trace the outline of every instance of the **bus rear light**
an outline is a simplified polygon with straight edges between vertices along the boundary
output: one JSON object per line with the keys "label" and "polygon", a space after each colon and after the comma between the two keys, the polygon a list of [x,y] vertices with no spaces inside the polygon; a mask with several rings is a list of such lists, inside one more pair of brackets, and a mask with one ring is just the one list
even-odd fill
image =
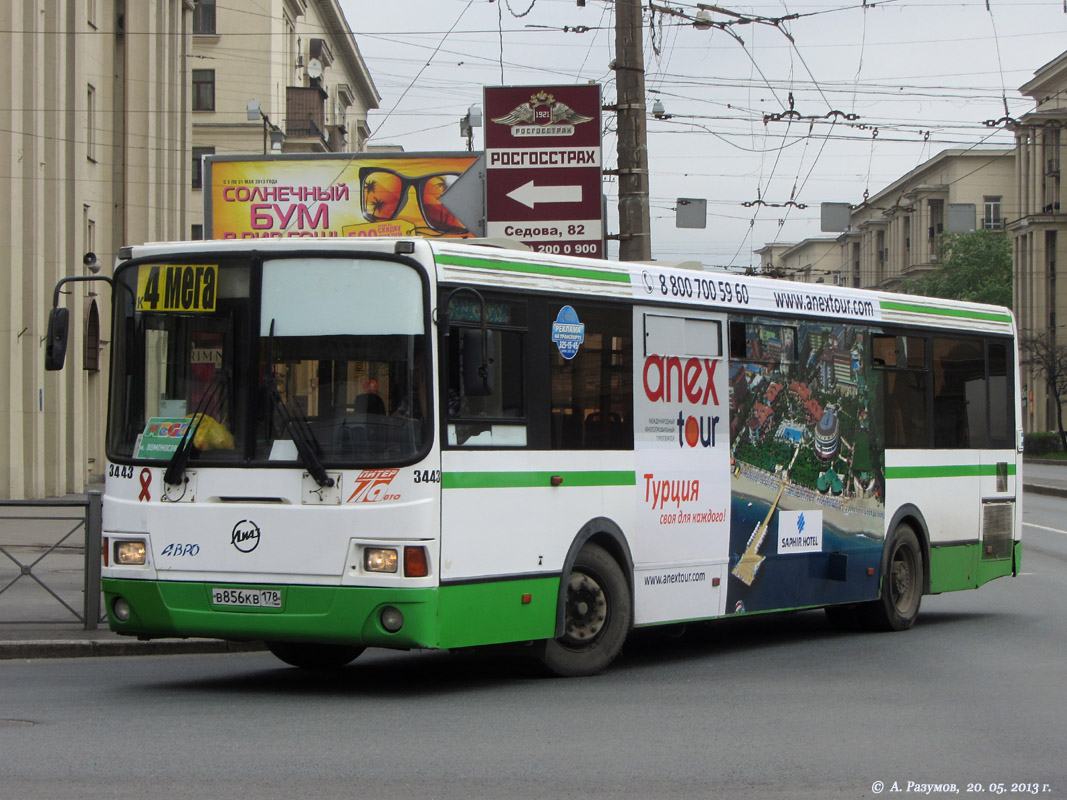
{"label": "bus rear light", "polygon": [[146,544],[144,540],[122,540],[114,542],[114,559],[116,565],[131,566],[138,566],[146,564]]}
{"label": "bus rear light", "polygon": [[404,548],[404,573],[406,577],[426,577],[429,573],[428,559],[425,547],[417,546],[408,546]]}
{"label": "bus rear light", "polygon": [[386,573],[396,573],[398,568],[398,550],[390,548],[366,548],[364,551],[364,557],[363,562],[365,571],[369,572]]}
{"label": "bus rear light", "polygon": [[103,537],[102,540],[101,556],[103,567],[110,567],[110,553],[109,548],[110,546],[108,537]]}

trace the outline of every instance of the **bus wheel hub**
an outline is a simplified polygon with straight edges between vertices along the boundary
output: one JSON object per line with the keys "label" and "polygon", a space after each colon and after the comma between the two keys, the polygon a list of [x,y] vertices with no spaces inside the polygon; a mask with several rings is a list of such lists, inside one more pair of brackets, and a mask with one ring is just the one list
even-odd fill
{"label": "bus wheel hub", "polygon": [[566,625],[565,638],[572,643],[585,643],[594,639],[601,632],[607,617],[607,598],[601,586],[590,576],[576,572],[571,577],[568,583],[566,607]]}

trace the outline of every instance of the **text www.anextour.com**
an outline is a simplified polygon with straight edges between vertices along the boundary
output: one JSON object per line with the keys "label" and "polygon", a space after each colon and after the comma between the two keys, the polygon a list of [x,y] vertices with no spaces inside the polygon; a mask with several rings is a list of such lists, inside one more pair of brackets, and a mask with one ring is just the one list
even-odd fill
{"label": "text www.anextour.com", "polygon": [[817,294],[805,292],[773,292],[775,306],[779,309],[815,312],[832,315],[849,317],[872,318],[876,315],[873,301],[844,297],[840,297],[828,294]]}
{"label": "text www.anextour.com", "polygon": [[646,586],[664,585],[694,582],[702,582],[706,581],[706,572],[672,572],[661,574],[645,576],[644,581]]}

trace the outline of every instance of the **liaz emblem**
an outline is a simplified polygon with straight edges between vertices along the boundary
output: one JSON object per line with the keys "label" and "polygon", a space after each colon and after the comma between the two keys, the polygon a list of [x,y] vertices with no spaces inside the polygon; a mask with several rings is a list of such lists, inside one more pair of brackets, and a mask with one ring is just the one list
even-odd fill
{"label": "liaz emblem", "polygon": [[257,524],[250,520],[242,520],[235,525],[232,531],[231,538],[231,544],[239,551],[245,553],[249,553],[256,549],[260,541],[261,532]]}

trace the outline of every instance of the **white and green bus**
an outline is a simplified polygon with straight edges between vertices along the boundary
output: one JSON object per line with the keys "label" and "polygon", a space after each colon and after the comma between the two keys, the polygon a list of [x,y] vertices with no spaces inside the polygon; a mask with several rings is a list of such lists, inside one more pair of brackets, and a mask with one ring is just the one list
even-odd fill
{"label": "white and green bus", "polygon": [[[607,262],[443,240],[353,238],[170,243],[126,248],[114,272],[106,485],[103,508],[103,585],[110,627],[129,636],[262,640],[289,665],[316,667],[345,664],[367,647],[453,649],[518,642],[559,675],[590,675],[612,663],[632,628],[819,607],[835,622],[897,631],[912,626],[924,594],[973,588],[1020,570],[1021,431],[1015,326],[1008,309],[650,264]],[[59,319],[50,339],[50,367],[60,366],[65,344]]]}

